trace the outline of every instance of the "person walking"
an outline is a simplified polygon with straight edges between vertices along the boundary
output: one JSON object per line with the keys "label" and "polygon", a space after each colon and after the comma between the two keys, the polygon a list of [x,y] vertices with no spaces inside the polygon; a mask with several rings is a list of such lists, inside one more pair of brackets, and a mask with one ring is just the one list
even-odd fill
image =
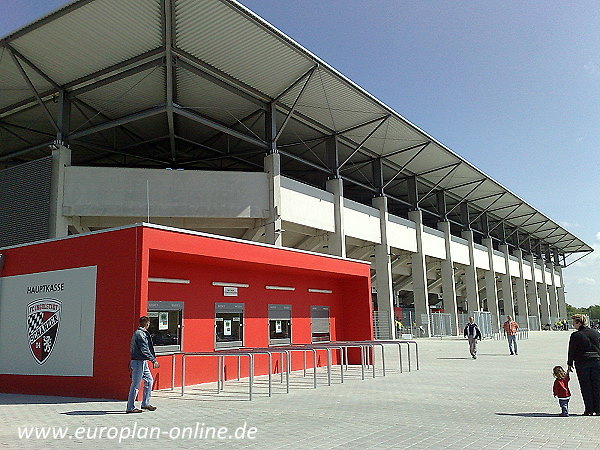
{"label": "person walking", "polygon": [[503,328],[508,341],[509,350],[511,355],[518,355],[517,348],[517,331],[519,327],[517,323],[514,321],[510,315],[508,315],[506,320],[503,325]]}
{"label": "person walking", "polygon": [[469,316],[468,322],[464,329],[464,337],[468,338],[469,346],[470,353],[473,359],[477,359],[477,340],[481,341],[481,333],[476,323],[474,323],[474,318]]}
{"label": "person walking", "polygon": [[[151,361],[154,369],[161,367],[156,358],[151,336],[148,330],[150,323],[150,319],[146,315],[139,318],[139,327],[132,335],[130,346],[130,355],[131,357],[130,366],[131,383],[126,410],[126,413],[141,413],[145,410],[151,411],[155,411],[157,408],[149,403],[153,384],[153,378],[146,361]],[[140,410],[134,406],[139,391],[139,387],[142,380],[144,381],[143,397]]]}
{"label": "person walking", "polygon": [[567,372],[560,366],[555,366],[553,369],[553,374],[555,378],[553,386],[553,392],[554,396],[558,399],[561,410],[561,416],[565,417],[569,416],[568,406],[571,395],[568,385],[570,378]]}
{"label": "person walking", "polygon": [[573,332],[570,338],[568,352],[568,371],[571,372],[574,366],[576,371],[585,407],[584,415],[600,415],[600,332],[588,327],[588,320],[586,316],[581,314],[576,314],[572,316],[573,326],[577,331]]}

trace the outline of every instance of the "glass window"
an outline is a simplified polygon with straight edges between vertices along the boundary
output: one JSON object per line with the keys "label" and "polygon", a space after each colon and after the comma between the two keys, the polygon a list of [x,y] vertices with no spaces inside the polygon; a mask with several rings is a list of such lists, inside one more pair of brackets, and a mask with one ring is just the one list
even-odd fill
{"label": "glass window", "polygon": [[152,337],[156,353],[162,352],[177,351],[181,351],[182,335],[182,310],[168,310],[166,311],[149,311],[148,315],[150,319],[150,324],[148,330]]}
{"label": "glass window", "polygon": [[269,312],[269,345],[286,345],[291,344],[291,305],[277,304],[268,304]]}
{"label": "glass window", "polygon": [[312,342],[330,342],[330,333],[329,310],[329,306],[311,306],[311,328]]}
{"label": "glass window", "polygon": [[243,347],[243,313],[244,311],[243,304],[215,303],[215,348],[222,348]]}

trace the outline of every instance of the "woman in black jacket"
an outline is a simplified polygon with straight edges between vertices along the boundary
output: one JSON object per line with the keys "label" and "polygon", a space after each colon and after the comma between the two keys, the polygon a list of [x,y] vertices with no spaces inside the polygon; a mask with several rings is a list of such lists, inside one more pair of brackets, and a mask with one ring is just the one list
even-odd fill
{"label": "woman in black jacket", "polygon": [[589,328],[586,315],[577,314],[572,316],[574,328],[578,330],[571,335],[569,343],[568,358],[567,363],[569,372],[573,370],[573,364],[575,366],[585,407],[584,415],[600,415],[600,333],[596,330]]}

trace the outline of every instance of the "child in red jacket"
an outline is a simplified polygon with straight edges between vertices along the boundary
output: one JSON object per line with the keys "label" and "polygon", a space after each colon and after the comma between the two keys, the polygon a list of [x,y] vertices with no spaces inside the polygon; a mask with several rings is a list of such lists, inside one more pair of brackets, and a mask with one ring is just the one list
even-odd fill
{"label": "child in red jacket", "polygon": [[555,378],[553,389],[554,397],[557,397],[562,411],[560,415],[564,417],[569,417],[568,409],[568,405],[571,394],[568,385],[570,379],[566,371],[560,366],[555,366],[553,369],[553,374]]}

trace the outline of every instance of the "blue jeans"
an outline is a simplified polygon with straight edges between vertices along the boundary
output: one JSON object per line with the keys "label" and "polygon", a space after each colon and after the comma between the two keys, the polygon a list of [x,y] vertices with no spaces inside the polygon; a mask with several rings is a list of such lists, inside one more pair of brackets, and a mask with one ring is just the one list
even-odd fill
{"label": "blue jeans", "polygon": [[561,408],[561,414],[567,416],[569,415],[568,409],[569,399],[559,399],[559,405]]}
{"label": "blue jeans", "polygon": [[144,383],[143,396],[141,406],[148,406],[150,400],[153,382],[153,378],[149,369],[146,361],[142,360],[131,360],[130,362],[131,376],[132,380],[127,403],[127,410],[129,411],[135,409],[135,403],[139,390],[140,383],[143,379]]}
{"label": "blue jeans", "polygon": [[[507,335],[507,338],[510,352],[513,353],[517,353],[517,342],[516,335]],[[514,346],[514,351],[513,349]]]}

